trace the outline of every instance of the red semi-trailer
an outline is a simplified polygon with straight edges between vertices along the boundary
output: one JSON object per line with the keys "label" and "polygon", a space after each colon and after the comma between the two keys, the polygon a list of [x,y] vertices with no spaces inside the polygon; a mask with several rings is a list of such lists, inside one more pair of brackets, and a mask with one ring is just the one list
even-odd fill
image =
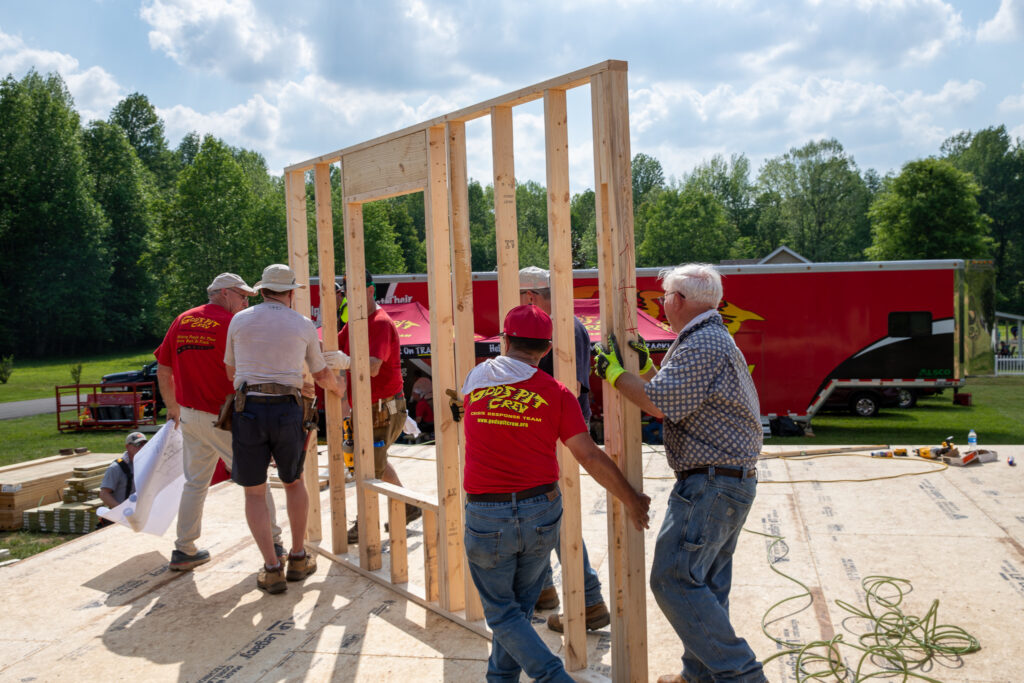
{"label": "red semi-trailer", "polygon": [[[967,375],[992,374],[994,361],[990,343],[994,314],[994,273],[990,261],[924,260],[910,261],[717,266],[723,277],[725,295],[719,310],[750,367],[765,417],[789,416],[799,421],[810,421],[835,390],[885,386],[928,390],[962,386]],[[422,274],[376,275],[378,303],[418,303],[428,306],[427,276]],[[499,333],[496,273],[474,273],[474,318],[476,333],[486,337]],[[664,322],[665,317],[656,299],[662,292],[658,279],[660,269],[637,268],[637,302],[639,309]],[[597,270],[578,270],[574,272],[574,298],[585,299],[597,297]],[[318,311],[318,288],[311,288],[314,317]]]}

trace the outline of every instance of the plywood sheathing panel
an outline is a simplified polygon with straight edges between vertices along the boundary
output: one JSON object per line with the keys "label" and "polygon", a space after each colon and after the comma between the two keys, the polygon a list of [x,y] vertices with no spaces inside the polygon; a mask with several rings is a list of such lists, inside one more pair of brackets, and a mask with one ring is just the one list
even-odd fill
{"label": "plywood sheathing panel", "polygon": [[[352,571],[322,559],[318,573],[279,596],[263,595],[254,586],[260,556],[245,527],[243,493],[229,482],[210,488],[200,545],[211,550],[213,561],[188,574],[166,572],[172,541],[113,527],[96,532],[0,570],[0,604],[20,605],[0,615],[0,679],[83,680],[81,672],[117,670],[119,677],[158,681],[197,680],[210,673],[235,673],[235,679],[380,681],[418,671],[428,680],[481,680],[490,646],[482,638]],[[844,628],[833,600],[855,598],[861,576],[883,572],[912,579],[914,589],[908,599],[913,608],[939,598],[941,621],[962,626],[981,640],[983,650],[965,657],[960,668],[932,670],[944,683],[1015,683],[1019,678],[1016,662],[1016,626],[1024,601],[1024,560],[1007,535],[993,537],[990,527],[949,536],[901,526],[898,520],[917,513],[903,503],[920,486],[914,477],[891,480],[880,494],[866,494],[862,484],[826,485],[824,494],[851,515],[888,514],[894,521],[883,535],[846,531],[804,538],[800,519],[818,515],[820,502],[792,494],[796,485],[763,483],[745,526],[759,531],[780,530],[791,545],[789,557],[777,566],[820,591],[819,604],[771,626],[772,632],[816,638],[823,634],[822,613],[834,633]],[[771,604],[796,592],[767,567],[765,538],[744,533],[736,551],[731,610],[734,626],[762,658],[777,650],[760,632],[761,617]],[[926,476],[940,490],[963,489],[967,498],[959,502],[972,518],[978,517],[974,501],[997,479],[1002,496],[1024,496],[1024,475],[1002,462]],[[650,677],[679,670],[680,643],[649,594],[647,610]],[[661,447],[644,447],[644,476],[652,500],[652,528],[646,532],[647,567],[672,481]],[[584,474],[581,478],[585,533],[593,565],[607,586],[608,563],[603,534],[586,534],[603,519],[603,490]],[[397,446],[393,463],[403,479],[429,482],[435,469],[431,446]],[[588,675],[610,675],[611,631],[605,629],[587,636]],[[842,465],[862,477],[895,471],[883,462],[858,459]],[[564,656],[560,638],[541,623],[551,612],[535,614],[535,628],[551,649]],[[421,563],[422,529],[419,521],[409,524],[410,563]],[[758,472],[784,480],[789,463],[763,461]],[[776,661],[767,670],[769,681],[792,680],[792,671]],[[1024,446],[999,448],[1023,458]],[[349,484],[345,492],[354,502],[356,486]],[[43,616],[25,620],[24,612]],[[814,469],[828,477],[827,466]]]}

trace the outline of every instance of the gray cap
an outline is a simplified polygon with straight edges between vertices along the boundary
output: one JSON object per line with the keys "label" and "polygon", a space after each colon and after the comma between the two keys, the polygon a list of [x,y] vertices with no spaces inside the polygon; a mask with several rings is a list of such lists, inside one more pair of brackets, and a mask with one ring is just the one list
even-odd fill
{"label": "gray cap", "polygon": [[136,431],[131,433],[127,435],[125,443],[126,446],[133,445],[138,445],[145,444],[147,440],[146,436],[140,432]]}
{"label": "gray cap", "polygon": [[282,264],[272,264],[264,269],[261,280],[255,286],[255,290],[266,289],[278,292],[288,291],[300,288],[305,288],[305,284],[297,283],[294,272],[289,266]]}
{"label": "gray cap", "polygon": [[519,270],[520,290],[533,290],[548,289],[550,286],[550,276],[549,271],[535,266],[529,266]]}

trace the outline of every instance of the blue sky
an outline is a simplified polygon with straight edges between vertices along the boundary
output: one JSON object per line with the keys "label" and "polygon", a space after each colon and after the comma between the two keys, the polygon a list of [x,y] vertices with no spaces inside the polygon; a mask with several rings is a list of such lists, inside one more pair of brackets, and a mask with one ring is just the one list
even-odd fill
{"label": "blue sky", "polygon": [[[0,5],[0,74],[21,77],[31,68],[63,75],[84,121],[105,117],[120,99],[136,90],[148,96],[164,120],[172,148],[192,129],[262,153],[274,174],[290,165],[606,59],[628,60],[632,150],[657,157],[668,176],[679,178],[713,155],[746,154],[756,172],[764,161],[817,138],[836,137],[861,168],[897,172],[904,162],[938,153],[942,141],[958,131],[1004,124],[1014,137],[1024,137],[1024,0],[817,0],[757,2],[742,0],[607,0],[495,3],[479,0],[271,1],[265,0],[46,0],[35,3],[1,0]],[[592,186],[589,93],[583,87],[569,93],[571,177],[574,192]],[[515,109],[516,176],[544,181],[542,107],[535,103]],[[468,125],[470,175],[489,183],[491,178],[489,130],[486,119]]]}

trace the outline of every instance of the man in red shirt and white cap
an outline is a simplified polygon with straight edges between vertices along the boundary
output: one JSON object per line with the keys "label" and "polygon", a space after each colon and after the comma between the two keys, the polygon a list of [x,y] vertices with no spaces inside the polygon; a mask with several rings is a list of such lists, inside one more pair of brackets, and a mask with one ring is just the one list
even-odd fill
{"label": "man in red shirt and white cap", "polygon": [[[209,551],[197,547],[206,495],[218,458],[230,470],[232,466],[231,433],[214,427],[221,404],[234,390],[224,365],[225,343],[230,322],[234,315],[248,306],[248,298],[257,293],[235,273],[220,273],[208,287],[208,303],[188,310],[178,316],[168,330],[163,341],[154,353],[158,361],[157,377],[161,394],[166,404],[167,418],[182,430],[185,484],[179,506],[176,541],[169,566],[172,571],[185,571],[210,561]],[[276,522],[276,511],[268,486],[266,500],[272,526],[274,543],[280,557],[286,555],[281,539],[281,529]]]}
{"label": "man in red shirt and white cap", "polygon": [[616,465],[591,439],[575,393],[546,373],[538,371],[537,364],[551,349],[552,324],[548,315],[535,305],[514,307],[505,318],[503,332],[508,347],[503,355],[483,362],[470,372],[463,386],[465,447],[465,544],[471,575],[480,595],[487,623],[493,634],[487,678],[517,681],[521,670],[534,679],[549,681],[571,681],[560,659],[551,652],[530,622],[552,549],[558,544],[562,506],[556,445],[561,440],[592,478],[623,502],[636,528],[647,528],[650,498],[632,488]]}

